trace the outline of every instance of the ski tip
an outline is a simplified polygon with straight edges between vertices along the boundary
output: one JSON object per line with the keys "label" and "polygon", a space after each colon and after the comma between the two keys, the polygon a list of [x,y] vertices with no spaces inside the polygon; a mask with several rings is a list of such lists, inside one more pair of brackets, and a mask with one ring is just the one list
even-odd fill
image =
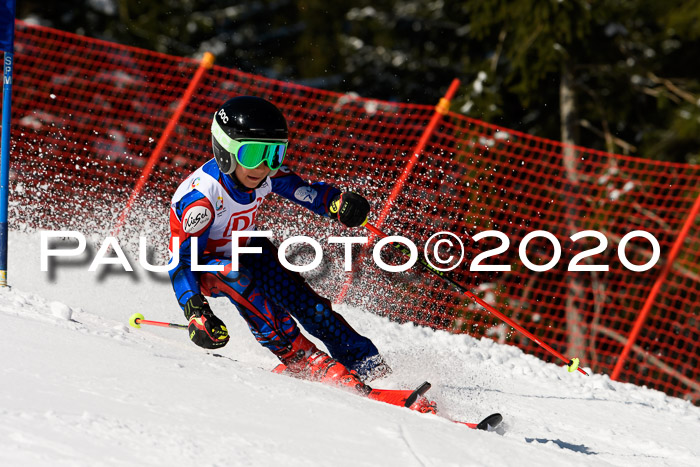
{"label": "ski tip", "polygon": [[492,431],[498,427],[501,423],[503,418],[500,413],[494,413],[485,418],[481,422],[476,425],[476,429],[487,431]]}
{"label": "ski tip", "polygon": [[419,395],[421,396],[425,394],[425,393],[431,388],[432,384],[426,381],[420,385],[415,391]]}
{"label": "ski tip", "polygon": [[413,392],[406,400],[403,407],[411,407],[416,401],[419,397],[424,395],[431,387],[431,384],[426,381],[418,386]]}

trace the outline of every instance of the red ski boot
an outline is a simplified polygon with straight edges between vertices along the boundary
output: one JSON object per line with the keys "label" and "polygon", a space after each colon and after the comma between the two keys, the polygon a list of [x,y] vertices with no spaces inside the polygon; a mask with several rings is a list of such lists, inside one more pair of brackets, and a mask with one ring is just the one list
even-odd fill
{"label": "red ski boot", "polygon": [[318,350],[308,358],[312,376],[312,380],[348,388],[364,395],[368,394],[372,389],[361,381],[356,373],[350,371],[342,364],[328,355],[324,352]]}
{"label": "red ski boot", "polygon": [[297,338],[292,342],[291,347],[286,353],[278,356],[282,362],[273,369],[273,373],[283,374],[302,379],[309,379],[308,366],[307,360],[312,354],[318,350],[315,345],[300,333]]}
{"label": "red ski boot", "polygon": [[365,395],[372,391],[370,387],[365,385],[354,372],[349,371],[345,366],[322,351],[318,350],[314,344],[300,334],[298,338],[292,343],[292,348],[284,355],[279,358],[283,361],[272,371],[279,374],[284,374],[298,378],[346,387]]}

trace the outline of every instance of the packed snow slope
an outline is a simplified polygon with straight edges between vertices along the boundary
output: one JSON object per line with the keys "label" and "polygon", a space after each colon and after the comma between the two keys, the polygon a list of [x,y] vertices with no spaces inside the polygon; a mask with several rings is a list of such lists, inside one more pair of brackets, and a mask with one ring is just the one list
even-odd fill
{"label": "packed snow slope", "polygon": [[0,466],[70,465],[327,466],[564,466],[571,465],[700,466],[700,408],[653,390],[609,381],[608,376],[567,373],[562,367],[540,361],[511,346],[391,322],[364,310],[338,306],[339,311],[361,332],[371,337],[394,369],[394,375],[374,386],[409,388],[427,380],[434,385],[428,394],[438,402],[444,416],[474,422],[495,411],[504,414],[505,434],[475,431],[433,415],[424,415],[369,400],[329,387],[270,373],[277,360],[255,342],[238,313],[224,300],[212,300],[214,310],[227,324],[233,338],[225,348],[212,352],[195,347],[182,330],[144,326],[137,330],[126,325],[130,314],[139,311],[152,320],[184,322],[166,275],[149,275],[139,268],[134,273],[87,272],[91,257],[73,264],[58,260],[49,273],[40,272],[39,235],[12,233],[10,239],[9,290],[0,290],[0,317],[3,321],[0,408]]}

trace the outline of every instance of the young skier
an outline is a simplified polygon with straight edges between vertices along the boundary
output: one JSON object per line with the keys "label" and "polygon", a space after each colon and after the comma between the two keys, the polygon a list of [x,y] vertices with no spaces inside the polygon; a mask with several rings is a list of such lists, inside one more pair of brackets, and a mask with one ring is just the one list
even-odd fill
{"label": "young skier", "polygon": [[[223,347],[230,339],[225,325],[212,311],[205,297],[226,297],[234,304],[259,343],[274,353],[282,363],[274,370],[302,378],[348,386],[362,392],[371,391],[365,383],[391,372],[371,340],[359,334],[332,308],[330,301],[314,292],[298,273],[287,270],[278,262],[277,249],[267,238],[256,237],[242,238],[240,246],[260,247],[262,254],[240,254],[238,270],[233,270],[231,263],[232,231],[254,231],[257,208],[269,193],[275,193],[320,215],[334,219],[349,227],[362,226],[370,210],[369,204],[362,196],[322,183],[308,183],[283,165],[288,145],[287,120],[275,105],[259,97],[241,96],[227,100],[214,115],[211,130],[214,157],[190,175],[179,187],[173,197],[170,210],[171,247],[179,250],[179,265],[169,272],[177,299],[187,319],[190,339],[203,348]],[[323,342],[331,355],[321,351],[301,333],[294,318],[312,335]],[[193,270],[190,257],[194,248],[200,266],[219,267],[219,271],[207,272]]]}

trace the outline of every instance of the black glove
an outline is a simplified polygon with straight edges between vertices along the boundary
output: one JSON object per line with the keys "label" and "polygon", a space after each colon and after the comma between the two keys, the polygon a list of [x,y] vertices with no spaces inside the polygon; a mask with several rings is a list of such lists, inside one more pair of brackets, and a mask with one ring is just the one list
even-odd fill
{"label": "black glove", "polygon": [[362,196],[352,192],[344,192],[339,195],[331,202],[329,210],[332,217],[337,219],[347,227],[356,227],[365,224],[370,210],[370,206],[367,200]]}
{"label": "black glove", "polygon": [[201,347],[210,349],[222,347],[229,341],[229,337],[228,332],[223,322],[213,314],[204,296],[198,294],[191,297],[186,304],[184,309],[185,315],[189,322],[188,329],[190,339],[197,345]]}

